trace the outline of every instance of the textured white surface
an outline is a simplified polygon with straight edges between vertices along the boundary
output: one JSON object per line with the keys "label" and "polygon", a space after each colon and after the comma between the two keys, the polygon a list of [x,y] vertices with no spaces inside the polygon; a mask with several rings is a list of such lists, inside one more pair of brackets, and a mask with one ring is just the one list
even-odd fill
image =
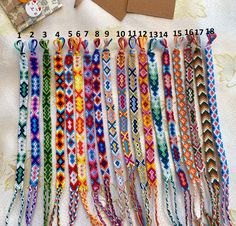
{"label": "textured white surface", "polygon": [[[217,77],[217,91],[221,126],[226,150],[229,162],[231,183],[230,188],[230,207],[235,217],[236,205],[236,179],[235,175],[236,169],[235,159],[236,139],[235,135],[236,127],[236,121],[235,117],[236,113],[236,77],[235,73],[236,69],[236,48],[235,44],[236,30],[235,19],[236,21],[236,15],[233,10],[236,6],[235,0],[216,1],[206,0],[177,0],[176,12],[174,20],[168,20],[138,15],[127,15],[124,20],[120,22],[101,9],[92,2],[88,0],[84,0],[77,9],[73,9],[73,0],[69,1],[64,0],[62,9],[25,31],[22,37],[29,38],[29,31],[34,31],[36,38],[42,38],[42,31],[47,31],[50,38],[53,39],[56,32],[60,31],[61,35],[67,37],[68,30],[76,31],[77,30],[110,30],[113,36],[116,30],[148,30],[169,31],[170,35],[169,39],[170,45],[172,42],[172,31],[178,29],[203,28],[214,27],[218,36],[214,45],[214,49]],[[4,219],[12,194],[15,176],[15,163],[17,147],[18,94],[19,79],[18,66],[18,58],[12,45],[18,36],[1,8],[0,11],[0,66],[1,70],[0,75],[0,130],[0,201],[1,205],[0,214],[0,225],[4,225]],[[43,204],[42,183],[43,179],[41,176],[40,180],[41,184],[38,197],[38,201],[33,221],[33,226],[43,225]],[[67,225],[68,219],[67,206],[68,208],[68,187],[66,187],[62,197],[62,209],[61,214],[62,222],[62,226]],[[161,190],[161,180],[159,174],[159,180],[160,194],[159,192],[160,221],[161,225],[170,225],[164,210],[164,202]],[[79,216],[76,225],[90,225],[81,203],[79,206]],[[28,156],[26,161],[25,190],[25,195],[27,195],[27,189],[29,181],[30,162],[29,158],[30,152],[28,151]],[[10,225],[17,225],[17,220],[18,209],[15,208],[11,216]],[[112,192],[116,201],[115,182],[112,178]],[[114,61],[117,45],[113,42],[112,47]],[[114,77],[114,96],[117,103],[116,87]],[[53,108],[53,125],[55,125],[55,109]],[[179,209],[182,209],[181,198],[179,201]],[[54,84],[52,88],[52,93],[56,92]],[[54,198],[55,191],[53,183],[52,189]],[[55,100],[53,94],[52,103],[53,107]],[[30,149],[30,143],[28,139],[28,150]],[[66,169],[67,179],[68,181],[68,173]],[[52,177],[55,178],[55,171]],[[19,206],[19,199],[16,205]],[[91,201],[91,208],[94,209]],[[55,150],[53,141],[53,151]],[[40,143],[43,144],[43,138]],[[109,142],[106,143],[108,148]],[[42,176],[43,170],[40,171]]]}

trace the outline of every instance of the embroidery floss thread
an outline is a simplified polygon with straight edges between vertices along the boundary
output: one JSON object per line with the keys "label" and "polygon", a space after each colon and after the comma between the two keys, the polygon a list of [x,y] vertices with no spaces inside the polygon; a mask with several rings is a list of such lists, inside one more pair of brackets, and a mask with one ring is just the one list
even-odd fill
{"label": "embroidery floss thread", "polygon": [[210,179],[210,183],[213,189],[212,206],[212,216],[217,222],[219,225],[219,198],[220,192],[219,175],[217,167],[216,158],[217,158],[216,153],[216,148],[214,142],[213,132],[212,129],[210,112],[209,103],[207,93],[206,81],[205,80],[203,64],[203,58],[201,50],[200,37],[196,36],[194,40],[195,46],[193,57],[194,75],[197,94],[197,98],[199,106],[201,118],[201,123],[203,134],[203,140],[202,147],[205,153],[206,167],[207,172]]}
{"label": "embroidery floss thread", "polygon": [[74,85],[73,64],[73,48],[72,41],[71,37],[68,41],[68,52],[65,58],[64,66],[65,74],[65,85],[66,117],[66,126],[67,148],[68,162],[70,182],[69,194],[70,192],[69,199],[69,224],[70,226],[74,224],[76,220],[77,215],[78,203],[78,172],[76,158],[75,136],[74,115],[74,90],[73,83]]}
{"label": "embroidery floss thread", "polygon": [[39,126],[40,116],[40,81],[39,66],[38,59],[36,55],[36,50],[38,43],[37,39],[33,39],[29,41],[29,47],[31,54],[30,58],[31,86],[31,110],[30,114],[31,130],[31,167],[30,180],[30,184],[27,201],[26,212],[26,226],[30,226],[31,224],[33,213],[36,206],[38,190],[38,180],[40,168],[40,130]]}
{"label": "embroidery floss thread", "polygon": [[[163,126],[161,107],[161,103],[159,93],[159,85],[158,70],[155,52],[154,53],[154,48],[157,44],[157,39],[151,39],[149,44],[148,55],[148,69],[151,98],[151,104],[152,116],[154,124],[156,139],[157,143],[157,147],[161,163],[162,174],[165,185],[166,203],[167,212],[170,219],[173,225],[181,225],[179,221],[177,210],[176,189],[172,174],[170,167],[169,156],[168,152],[166,139]],[[175,211],[174,217],[170,207],[172,206],[170,201],[170,197],[171,187],[173,191],[173,199],[174,213]]]}
{"label": "embroidery floss thread", "polygon": [[[225,151],[223,143],[222,135],[221,133],[219,119],[218,108],[216,96],[215,79],[214,64],[213,59],[212,44],[215,39],[216,39],[217,35],[215,34],[208,34],[208,40],[207,44],[205,48],[206,68],[208,85],[207,87],[210,110],[210,113],[213,131],[214,138],[217,151],[219,156],[221,167],[221,175],[222,173],[221,181],[222,185],[221,186],[221,209],[222,219],[224,224],[227,223],[228,225],[232,225],[232,224],[229,212],[229,170]],[[226,220],[225,218],[225,213],[227,218]]]}
{"label": "embroidery floss thread", "polygon": [[107,216],[111,215],[110,220],[113,224],[120,224],[120,220],[117,216],[114,208],[111,194],[110,189],[110,171],[108,163],[107,151],[106,150],[104,130],[103,121],[102,103],[101,92],[101,73],[100,75],[101,67],[101,54],[99,48],[100,44],[100,40],[101,39],[97,38],[94,40],[95,50],[92,57],[92,62],[93,84],[93,94],[94,106],[95,118],[96,138],[100,165],[102,177],[104,185],[105,194],[107,207],[108,207]]}
{"label": "embroidery floss thread", "polygon": [[149,88],[148,71],[148,57],[145,50],[145,46],[147,42],[147,37],[138,37],[138,44],[140,51],[138,56],[139,72],[139,83],[141,98],[141,102],[143,121],[143,125],[145,142],[146,158],[146,162],[148,181],[149,188],[151,196],[154,193],[155,212],[155,216],[156,224],[159,225],[158,219],[157,206],[157,180],[155,160],[154,147],[154,141],[153,126],[151,110],[151,104]]}
{"label": "embroidery floss thread", "polygon": [[139,108],[138,99],[138,83],[136,63],[136,53],[135,49],[136,43],[136,38],[132,36],[129,40],[130,52],[129,50],[128,61],[128,73],[129,95],[129,99],[130,115],[131,123],[132,141],[136,156],[136,166],[138,171],[142,193],[142,196],[145,208],[146,224],[146,226],[151,226],[152,222],[150,215],[150,205],[148,197],[148,184],[147,173],[146,168],[145,157],[142,152],[140,140],[140,130],[139,117],[140,119],[139,111],[138,106]]}
{"label": "embroidery floss thread", "polygon": [[135,160],[131,147],[129,139],[128,124],[127,102],[126,93],[127,86],[126,83],[126,78],[125,59],[126,61],[125,54],[125,47],[126,49],[128,43],[124,37],[120,37],[122,38],[119,38],[118,43],[120,47],[120,49],[117,56],[117,77],[118,95],[119,119],[120,130],[120,134],[123,152],[124,153],[125,161],[127,167],[129,183],[128,183],[130,191],[132,204],[134,207],[137,217],[138,220],[141,225],[144,225],[142,214],[142,210],[137,197],[135,185]]}
{"label": "embroidery floss thread", "polygon": [[[129,208],[128,196],[125,184],[124,171],[124,167],[121,160],[122,156],[122,154],[119,146],[118,139],[116,120],[115,110],[112,92],[111,79],[112,75],[111,70],[111,64],[110,66],[111,60],[110,51],[108,47],[111,41],[105,40],[105,44],[104,49],[102,53],[103,71],[104,90],[105,94],[105,98],[107,114],[108,128],[110,145],[111,149],[113,164],[114,168],[119,191],[119,198],[120,210],[122,215],[122,219],[125,219],[124,218],[123,214],[125,209],[128,216],[128,221],[130,225],[133,225],[130,213]],[[125,207],[123,208],[122,202],[124,198]]]}
{"label": "embroidery floss thread", "polygon": [[76,136],[77,156],[78,178],[79,190],[81,201],[92,225],[100,225],[99,220],[93,214],[89,208],[88,200],[87,195],[88,197],[88,188],[86,174],[87,176],[86,163],[86,154],[84,149],[85,135],[85,122],[84,117],[85,119],[84,108],[84,93],[83,70],[83,65],[82,67],[83,58],[80,52],[81,41],[82,42],[81,38],[71,38],[71,42],[74,47],[73,62],[74,84],[75,95],[76,117]]}
{"label": "embroidery floss thread", "polygon": [[19,66],[20,70],[20,84],[19,95],[20,93],[19,100],[19,108],[18,131],[18,150],[16,164],[16,171],[15,186],[13,196],[11,202],[9,206],[5,220],[5,226],[9,225],[9,217],[13,206],[16,200],[18,192],[20,195],[21,202],[20,207],[20,211],[18,219],[18,226],[20,226],[22,222],[22,218],[24,206],[24,193],[23,189],[24,185],[24,173],[25,169],[26,149],[27,130],[28,102],[29,86],[28,75],[28,61],[26,56],[25,47],[25,43],[19,39],[14,45],[16,49],[20,56]]}
{"label": "embroidery floss thread", "polygon": [[52,169],[52,137],[51,114],[51,97],[50,99],[51,91],[50,85],[51,73],[51,62],[48,44],[49,44],[49,40],[45,40],[41,39],[39,43],[43,50],[44,50],[43,57],[43,97],[42,101],[43,105],[43,110],[44,132],[44,192],[43,190],[44,196],[44,226],[48,226],[48,219],[50,210],[51,194]]}
{"label": "embroidery floss thread", "polygon": [[53,209],[51,214],[50,219],[49,225],[52,226],[54,218],[55,212],[57,215],[57,225],[60,226],[60,201],[62,192],[65,185],[65,138],[64,136],[65,122],[65,78],[62,54],[62,50],[64,46],[65,40],[63,37],[61,37],[54,40],[53,43],[56,50],[56,54],[54,56],[54,68],[56,84],[56,139],[55,137],[56,145],[56,162],[57,160],[56,167],[56,197],[54,203]]}

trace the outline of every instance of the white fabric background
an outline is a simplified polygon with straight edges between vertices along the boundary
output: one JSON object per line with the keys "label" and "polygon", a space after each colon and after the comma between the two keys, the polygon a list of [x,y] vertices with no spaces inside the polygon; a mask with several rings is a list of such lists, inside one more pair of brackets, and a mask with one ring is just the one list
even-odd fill
{"label": "white fabric background", "polygon": [[[236,180],[235,175],[236,169],[235,158],[236,140],[235,136],[236,126],[236,122],[235,118],[236,112],[236,54],[235,56],[236,48],[235,44],[236,28],[235,22],[236,16],[234,11],[236,4],[235,0],[218,0],[214,1],[208,0],[177,0],[175,16],[175,20],[169,20],[139,15],[130,14],[126,16],[122,23],[118,21],[89,0],[84,0],[77,9],[73,9],[73,0],[69,1],[63,1],[64,7],[53,15],[26,30],[22,36],[27,39],[31,30],[35,32],[35,37],[39,39],[42,37],[42,31],[47,31],[50,38],[52,41],[57,30],[66,37],[68,30],[88,30],[92,31],[97,30],[110,30],[113,36],[117,30],[149,30],[168,31],[170,35],[168,39],[171,47],[173,42],[172,35],[172,31],[179,29],[202,28],[209,28],[214,27],[218,36],[213,48],[214,50],[217,75],[217,92],[221,125],[225,147],[229,161],[230,175],[230,207],[232,216],[236,221]],[[13,44],[17,37],[16,33],[2,9],[0,9],[0,66],[1,70],[0,75],[0,147],[0,225],[4,225],[4,219],[12,194],[15,176],[15,163],[17,151],[17,131],[19,87],[18,57],[13,47]],[[32,226],[43,225],[43,176],[40,179],[40,188]],[[62,226],[68,225],[68,215],[67,211],[68,205],[68,187],[66,187],[62,197],[62,209],[61,214],[62,222]],[[159,187],[160,191],[159,200],[159,205],[160,209],[159,214],[161,225],[170,225],[163,206],[164,202],[161,190],[162,183],[159,174]],[[25,196],[28,192],[27,189],[29,181],[30,163],[30,142],[28,141],[25,182]],[[90,225],[89,221],[80,203],[76,225]],[[17,225],[17,220],[18,208],[15,208],[11,216],[10,225]],[[53,95],[52,100],[53,112],[52,110],[53,125],[55,125],[54,93],[55,89],[53,82],[52,91]],[[114,60],[117,49],[116,38],[111,47]],[[115,181],[112,177],[112,189],[115,202],[116,200]],[[114,92],[115,102],[117,102],[116,86],[114,77]],[[181,198],[179,201],[179,209],[182,209]],[[54,183],[52,189],[54,198],[55,193]],[[43,136],[41,136],[41,143],[43,147]],[[40,49],[39,56],[43,55]],[[94,212],[94,209],[91,201],[91,207]],[[16,206],[19,206],[19,198]],[[55,146],[53,141],[53,152]],[[107,142],[107,149],[109,146],[109,142]],[[55,169],[53,176],[55,179]],[[180,217],[183,219],[182,212]],[[43,170],[40,171],[42,176]],[[66,170],[67,176],[68,181],[68,173]],[[94,38],[90,35],[90,39]]]}

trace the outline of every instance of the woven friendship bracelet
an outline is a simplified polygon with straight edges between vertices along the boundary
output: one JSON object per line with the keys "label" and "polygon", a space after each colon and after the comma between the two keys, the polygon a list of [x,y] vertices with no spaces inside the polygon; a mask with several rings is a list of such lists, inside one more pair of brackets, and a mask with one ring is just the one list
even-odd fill
{"label": "woven friendship bracelet", "polygon": [[[181,225],[178,216],[177,211],[176,188],[173,179],[172,173],[170,167],[169,156],[168,152],[166,139],[163,126],[160,97],[159,94],[159,83],[157,63],[155,54],[154,49],[157,44],[157,39],[151,39],[150,42],[148,52],[148,68],[149,80],[151,92],[151,104],[152,116],[154,124],[156,139],[157,143],[157,147],[161,163],[162,174],[165,185],[166,200],[166,204],[168,215],[173,225]],[[171,187],[173,191],[173,205],[171,205],[170,197]],[[171,209],[170,211],[171,206],[174,206],[174,210],[175,212],[174,217]]]}
{"label": "woven friendship bracelet", "polygon": [[125,38],[121,37],[118,41],[118,43],[120,47],[120,49],[117,56],[117,77],[118,95],[119,119],[120,130],[120,134],[123,152],[124,153],[125,161],[127,167],[129,183],[128,183],[130,191],[132,204],[134,207],[138,220],[141,225],[144,225],[142,214],[142,210],[137,197],[135,185],[135,159],[132,151],[130,141],[129,139],[128,124],[127,99],[126,94],[127,85],[126,70],[125,59],[126,61],[125,54],[125,49],[128,43],[127,42]]}
{"label": "woven friendship bracelet", "polygon": [[92,61],[93,83],[93,97],[94,103],[95,121],[96,135],[96,139],[98,150],[99,160],[104,187],[107,207],[107,210],[104,211],[109,218],[109,219],[113,224],[117,224],[121,223],[117,216],[114,209],[110,188],[110,171],[108,163],[107,151],[106,150],[104,130],[103,119],[102,105],[101,92],[101,64],[101,54],[99,49],[100,43],[100,39],[98,38],[94,40],[95,50],[92,57]]}
{"label": "woven friendship bracelet", "polygon": [[13,196],[10,204],[8,210],[5,221],[6,226],[9,224],[9,217],[13,206],[16,200],[18,192],[20,195],[21,203],[19,216],[18,219],[18,226],[21,225],[24,206],[24,193],[23,189],[24,183],[24,172],[25,168],[26,150],[27,127],[28,105],[28,98],[29,90],[28,83],[29,85],[28,76],[28,62],[25,51],[25,44],[20,40],[14,44],[17,51],[20,55],[19,68],[20,66],[20,76],[19,105],[19,109],[18,132],[18,150],[16,164],[16,171],[15,186]]}
{"label": "woven friendship bracelet", "polygon": [[141,101],[143,124],[145,143],[146,159],[146,163],[148,182],[149,187],[150,191],[150,194],[154,194],[155,212],[155,216],[156,224],[159,225],[158,219],[157,206],[157,192],[158,194],[157,187],[157,178],[155,161],[154,146],[154,139],[153,128],[151,108],[151,102],[149,89],[148,70],[148,57],[145,50],[145,46],[147,42],[147,38],[143,37],[138,37],[138,43],[140,50],[138,57],[139,71],[139,82]]}
{"label": "woven friendship bracelet", "polygon": [[[217,37],[216,34],[209,34],[208,37],[208,42],[205,48],[206,68],[208,85],[207,88],[209,101],[211,121],[212,123],[213,132],[216,148],[219,156],[221,167],[222,180],[221,191],[222,196],[221,197],[221,209],[222,219],[224,224],[232,225],[229,212],[229,172],[227,160],[225,151],[222,138],[220,127],[218,111],[218,107],[216,97],[215,79],[214,66],[212,48],[212,44],[216,37]],[[227,218],[227,223],[225,218],[225,213]]]}
{"label": "woven friendship bracelet", "polygon": [[49,40],[40,40],[40,45],[43,49],[44,50],[43,57],[43,100],[42,98],[43,106],[43,110],[44,132],[44,192],[43,190],[44,196],[44,226],[48,226],[48,220],[50,209],[51,197],[51,193],[52,171],[52,136],[51,113],[51,90],[50,86],[51,72],[51,62],[48,44],[49,44]]}
{"label": "woven friendship bracelet", "polygon": [[[166,39],[158,41],[159,47],[163,50],[162,57],[163,77],[164,85],[165,105],[166,117],[168,125],[168,129],[170,140],[169,139],[171,149],[172,157],[174,162],[176,173],[178,176],[179,182],[181,187],[184,192],[185,214],[185,221],[186,225],[192,225],[191,196],[187,179],[186,175],[181,165],[181,156],[178,144],[176,128],[177,125],[175,119],[173,107],[173,94],[171,81],[170,66],[170,56]],[[190,153],[186,152],[186,138],[187,140],[186,133],[187,128],[186,125],[187,121],[186,116],[187,113],[186,106],[184,99],[185,97],[183,93],[183,83],[181,71],[180,58],[179,54],[176,54],[176,48],[173,53],[173,70],[176,86],[177,105],[179,121],[179,125],[181,136],[181,142],[182,146],[183,154],[189,157]],[[194,161],[187,162],[189,165],[194,164]],[[184,161],[187,161],[184,156]],[[190,169],[189,167],[190,172],[192,172]]]}
{"label": "woven friendship bracelet", "polygon": [[65,58],[64,64],[65,76],[65,94],[66,110],[66,126],[67,148],[68,163],[69,171],[70,183],[69,194],[70,192],[69,199],[69,225],[73,225],[76,221],[78,205],[78,177],[77,160],[76,155],[75,136],[74,113],[74,90],[73,83],[74,85],[73,64],[73,45],[71,41],[73,39],[68,39],[68,52]]}
{"label": "woven friendship bracelet", "polygon": [[[202,223],[203,221],[203,217],[205,210],[204,198],[203,193],[204,195],[203,186],[204,188],[204,183],[203,183],[206,176],[205,173],[205,165],[203,161],[202,150],[199,134],[198,130],[198,126],[196,116],[195,96],[194,89],[194,80],[193,57],[193,53],[191,44],[193,40],[193,36],[188,35],[190,36],[187,36],[187,43],[185,47],[184,48],[184,54],[185,76],[185,85],[186,93],[187,105],[187,109],[189,121],[189,126],[191,137],[191,145],[192,143],[194,158],[197,171],[198,169],[200,180],[199,179],[200,201],[200,218],[197,220]],[[196,215],[195,218],[197,219]]]}
{"label": "woven friendship bracelet", "polygon": [[216,148],[214,142],[211,120],[209,104],[207,94],[207,90],[204,73],[203,62],[203,58],[200,45],[200,37],[195,37],[195,48],[193,56],[193,62],[195,81],[196,88],[197,94],[197,98],[199,106],[201,118],[201,122],[203,137],[202,149],[204,150],[205,156],[205,164],[208,175],[213,189],[212,206],[212,217],[217,220],[219,225],[219,196],[220,192],[219,175],[216,163]]}
{"label": "woven friendship bracelet", "polygon": [[56,145],[56,197],[54,201],[54,204],[50,219],[49,225],[52,226],[54,218],[55,213],[57,213],[57,225],[60,226],[60,202],[62,191],[65,185],[65,139],[64,135],[65,123],[65,81],[64,68],[63,64],[62,51],[65,41],[63,37],[55,39],[53,43],[57,52],[54,56],[54,69],[56,84],[56,139],[55,137]]}
{"label": "woven friendship bracelet", "polygon": [[88,49],[88,44],[87,40],[86,40],[82,43],[85,50],[84,55],[83,67],[84,71],[84,81],[85,99],[86,121],[86,129],[87,145],[88,159],[90,171],[91,183],[93,191],[96,192],[100,189],[100,184],[97,164],[95,150],[95,137],[94,116],[93,99],[92,66],[92,57]]}
{"label": "woven friendship bracelet", "polygon": [[35,52],[38,44],[38,42],[35,38],[29,41],[29,47],[31,54],[30,58],[31,86],[31,110],[30,114],[31,132],[31,164],[30,183],[27,201],[26,212],[26,226],[30,226],[31,224],[33,213],[36,206],[38,190],[38,180],[40,168],[40,130],[39,125],[40,103],[40,77],[39,70],[38,59]]}
{"label": "woven friendship bracelet", "polygon": [[85,122],[84,117],[85,119],[84,108],[84,93],[83,70],[83,66],[82,64],[83,58],[80,52],[81,40],[76,38],[71,38],[71,43],[74,47],[73,62],[74,85],[75,96],[76,116],[76,136],[77,158],[78,178],[79,192],[81,197],[81,201],[86,212],[92,225],[99,225],[99,222],[96,217],[92,213],[89,206],[87,196],[88,192],[88,188],[86,174],[87,174],[86,169],[86,154],[84,149],[85,135]]}
{"label": "woven friendship bracelet", "polygon": [[[107,114],[108,128],[110,145],[111,149],[113,164],[116,177],[116,179],[119,191],[119,204],[120,212],[122,215],[122,219],[124,219],[124,211],[125,209],[128,216],[128,218],[129,224],[132,225],[132,220],[130,214],[129,207],[128,196],[125,184],[124,169],[124,167],[122,161],[122,154],[119,146],[118,139],[116,120],[115,110],[112,92],[111,78],[112,76],[110,63],[111,63],[110,51],[108,47],[111,41],[106,40],[105,43],[104,49],[102,53],[103,71],[103,77],[105,97],[106,106]],[[125,207],[123,207],[123,200],[124,198]]]}
{"label": "woven friendship bracelet", "polygon": [[91,184],[93,192],[93,198],[97,213],[101,222],[100,225],[105,225],[105,223],[102,217],[98,208],[98,207],[104,210],[104,209],[99,199],[100,183],[98,171],[96,151],[95,140],[96,133],[95,135],[94,113],[94,109],[93,90],[93,85],[92,62],[92,57],[89,51],[88,46],[88,41],[86,40],[81,43],[83,44],[84,50],[84,58],[83,62],[84,76],[84,81],[85,99],[86,121],[86,128],[87,146],[88,164],[89,162],[90,176]]}
{"label": "woven friendship bracelet", "polygon": [[140,181],[140,185],[142,190],[142,195],[144,206],[145,206],[146,226],[150,226],[152,222],[150,215],[150,205],[148,197],[148,183],[147,174],[146,170],[145,157],[142,152],[140,140],[140,129],[139,120],[140,116],[138,110],[139,110],[138,91],[138,83],[136,63],[136,55],[137,55],[135,51],[136,41],[135,37],[131,37],[129,41],[130,51],[129,50],[128,61],[128,68],[129,100],[130,112],[131,126],[133,146],[134,148],[136,160],[136,166],[137,168]]}

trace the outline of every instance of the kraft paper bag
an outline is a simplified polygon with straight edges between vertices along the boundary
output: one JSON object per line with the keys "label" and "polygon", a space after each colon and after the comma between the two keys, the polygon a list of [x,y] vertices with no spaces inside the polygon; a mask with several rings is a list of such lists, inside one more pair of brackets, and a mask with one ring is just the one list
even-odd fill
{"label": "kraft paper bag", "polygon": [[127,12],[127,6],[128,0],[93,0],[93,1],[105,10],[118,19],[121,20],[124,18]]}
{"label": "kraft paper bag", "polygon": [[147,15],[164,18],[171,19],[174,17],[174,13],[176,0],[128,0],[127,11],[128,12]]}

